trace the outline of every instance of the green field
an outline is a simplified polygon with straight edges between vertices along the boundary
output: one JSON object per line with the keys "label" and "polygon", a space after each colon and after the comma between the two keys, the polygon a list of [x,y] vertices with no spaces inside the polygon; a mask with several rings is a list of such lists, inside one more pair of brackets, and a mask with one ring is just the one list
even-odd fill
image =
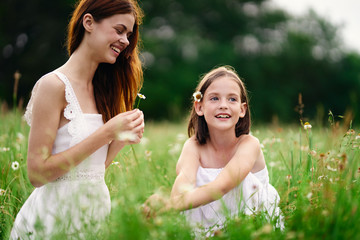
{"label": "green field", "polygon": [[[263,150],[269,171],[271,184],[278,190],[281,198],[280,207],[285,217],[285,228],[283,232],[272,227],[271,223],[267,223],[262,214],[251,216],[240,215],[229,220],[225,229],[217,233],[214,239],[360,239],[360,215],[359,202],[360,188],[359,184],[360,166],[360,137],[358,129],[343,129],[340,118],[340,124],[330,123],[325,126],[312,125],[311,129],[306,130],[300,125],[264,125],[252,127],[252,134],[257,137],[263,145]],[[146,122],[145,142],[134,147],[137,158],[136,160],[129,147],[123,149],[108,169],[106,175],[106,182],[110,191],[112,203],[112,213],[99,232],[85,237],[88,239],[195,239],[181,214],[174,212],[169,212],[147,220],[142,214],[141,206],[148,196],[155,191],[169,191],[175,178],[175,167],[182,145],[186,138],[186,125],[162,122],[158,123]],[[0,231],[0,239],[7,239],[9,235],[16,214],[33,189],[27,178],[26,167],[27,138],[29,129],[19,112],[0,113]],[[55,239],[64,239],[62,235]]]}

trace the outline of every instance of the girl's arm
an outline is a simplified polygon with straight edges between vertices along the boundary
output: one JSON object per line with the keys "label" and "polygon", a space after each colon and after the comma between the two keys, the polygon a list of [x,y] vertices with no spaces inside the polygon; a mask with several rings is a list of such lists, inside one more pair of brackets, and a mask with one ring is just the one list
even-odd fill
{"label": "girl's arm", "polygon": [[176,167],[177,176],[173,185],[171,193],[171,198],[174,196],[181,196],[185,192],[190,189],[196,188],[196,179],[197,173],[200,163],[200,157],[198,149],[199,147],[194,136],[186,141],[184,145]]}
{"label": "girl's arm", "polygon": [[179,185],[183,183],[183,180],[180,175],[176,178],[171,196],[171,198],[166,207],[167,209],[172,208],[179,210],[183,210],[197,207],[211,202],[220,198],[240,183],[246,177],[253,167],[260,153],[260,142],[254,137],[247,135],[242,140],[238,149],[233,157],[221,172],[215,180],[205,185],[183,193],[178,191]]}
{"label": "girl's arm", "polygon": [[34,100],[32,112],[32,125],[30,130],[27,159],[28,165],[28,174],[30,181],[35,187],[39,187],[47,182],[52,181],[61,176],[80,163],[98,149],[115,138],[117,133],[121,131],[133,131],[137,133],[142,130],[141,127],[143,119],[141,117],[142,113],[139,111],[131,111],[120,114],[109,121],[84,140],[65,151],[52,156],[52,149],[64,108],[67,104],[64,97],[65,88],[64,84],[53,75],[48,75],[39,81],[39,85]]}
{"label": "girl's arm", "polygon": [[[199,165],[199,160],[198,145],[196,142],[194,137],[192,137],[186,141],[184,145],[176,167],[177,177],[174,184],[172,188],[171,196],[181,196],[188,189],[195,188],[196,184],[196,178],[197,172]],[[168,198],[163,196],[162,194],[154,193],[145,202],[143,211],[146,217],[148,217],[157,212],[161,212],[172,208],[169,204],[170,202]]]}

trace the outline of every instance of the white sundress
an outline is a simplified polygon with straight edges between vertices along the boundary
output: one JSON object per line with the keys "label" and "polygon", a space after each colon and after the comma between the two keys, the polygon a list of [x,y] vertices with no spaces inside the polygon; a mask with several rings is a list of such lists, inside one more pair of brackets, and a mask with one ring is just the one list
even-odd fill
{"label": "white sundress", "polygon": [[[52,234],[60,233],[68,236],[67,238],[77,238],[81,237],[84,231],[92,230],[94,231],[110,212],[111,205],[109,191],[104,180],[105,164],[108,148],[108,144],[106,144],[69,172],[55,180],[35,189],[31,194],[22,207],[16,217],[13,228],[9,239],[50,239]],[[104,124],[102,118],[102,114],[83,114],[70,82],[64,74],[56,71],[48,74],[56,74],[59,79],[65,84],[65,96],[68,104],[64,111],[64,117],[70,121],[67,124],[58,129],[52,151],[53,155],[67,150],[84,139]],[[36,93],[38,82],[34,87],[31,98],[27,107],[25,114],[25,119],[31,127],[33,97]]]}
{"label": "white sundress", "polygon": [[[269,177],[267,167],[255,173],[250,172],[240,184],[231,190],[220,199],[196,208],[184,211],[187,220],[193,228],[196,234],[201,234],[205,233],[208,237],[215,231],[222,228],[224,225],[227,217],[234,217],[240,212],[250,215],[261,210],[267,212],[269,218],[278,217],[278,220],[276,226],[282,229],[284,228],[283,218],[280,209],[278,205],[280,198],[277,191],[269,182]],[[223,168],[204,168],[199,166],[197,174],[196,188],[214,181]]]}

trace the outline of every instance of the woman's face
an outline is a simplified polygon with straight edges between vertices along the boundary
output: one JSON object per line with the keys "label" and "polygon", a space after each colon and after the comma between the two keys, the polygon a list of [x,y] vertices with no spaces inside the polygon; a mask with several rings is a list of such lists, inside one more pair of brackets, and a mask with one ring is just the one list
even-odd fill
{"label": "woman's face", "polygon": [[110,17],[104,19],[98,22],[94,22],[93,29],[90,34],[90,41],[88,41],[89,48],[95,60],[100,63],[115,63],[117,58],[122,51],[129,45],[129,38],[132,33],[135,22],[134,14],[117,14]]}

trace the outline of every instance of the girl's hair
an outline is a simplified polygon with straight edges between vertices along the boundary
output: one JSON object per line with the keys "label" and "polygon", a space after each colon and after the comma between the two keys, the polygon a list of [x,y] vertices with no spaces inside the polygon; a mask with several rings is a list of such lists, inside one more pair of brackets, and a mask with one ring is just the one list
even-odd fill
{"label": "girl's hair", "polygon": [[[246,112],[244,117],[239,119],[235,127],[235,132],[236,138],[243,134],[248,134],[250,130],[251,122],[248,97],[244,84],[233,68],[229,66],[223,66],[214,69],[205,75],[201,80],[196,88],[196,92],[199,91],[204,95],[208,87],[217,79],[223,77],[227,77],[235,80],[238,84],[240,88],[240,93],[241,103],[246,103]],[[204,116],[198,116],[195,110],[194,104],[193,104],[190,116],[188,127],[188,134],[190,138],[194,134],[199,144],[205,144],[207,139],[210,138],[207,124],[205,120]]]}
{"label": "girl's hair", "polygon": [[121,112],[131,110],[138,92],[142,86],[143,78],[143,73],[140,59],[139,58],[139,26],[141,23],[143,15],[142,11],[138,5],[134,0],[80,0],[77,5],[74,11],[68,26],[68,35],[67,44],[68,54],[71,55],[79,46],[83,38],[85,30],[83,26],[83,16],[87,13],[91,14],[95,21],[99,22],[104,19],[112,16],[116,14],[133,14],[135,18],[135,22],[133,32],[129,38],[129,44],[126,49],[121,52],[114,64],[104,63],[100,63],[93,77],[93,83],[96,106],[99,112],[102,114],[104,122]]}

